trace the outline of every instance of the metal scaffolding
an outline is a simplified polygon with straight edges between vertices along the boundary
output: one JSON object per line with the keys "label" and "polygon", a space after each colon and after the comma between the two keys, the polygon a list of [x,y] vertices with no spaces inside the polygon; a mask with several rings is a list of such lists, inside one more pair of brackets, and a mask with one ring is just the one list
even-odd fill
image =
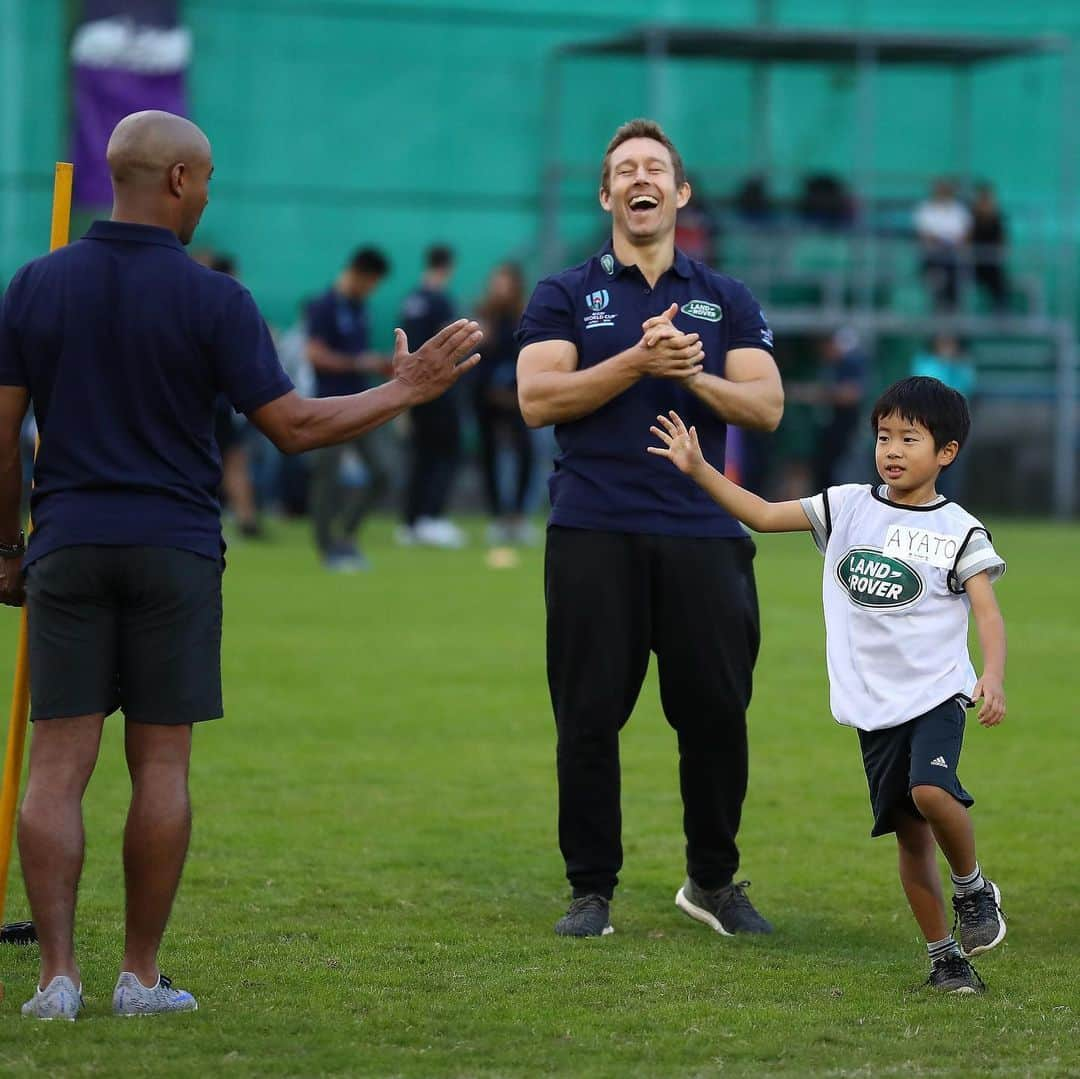
{"label": "metal scaffolding", "polygon": [[[1059,151],[1055,240],[1051,265],[1055,286],[1052,311],[1040,305],[1024,313],[907,315],[881,307],[876,301],[884,248],[871,212],[858,214],[851,233],[853,254],[851,302],[846,297],[834,305],[796,308],[770,301],[770,318],[777,329],[798,333],[841,321],[858,330],[871,346],[882,336],[897,333],[991,335],[1049,343],[1055,352],[1052,504],[1058,517],[1073,517],[1077,506],[1078,398],[1077,346],[1074,322],[1077,305],[1076,185],[1077,145],[1071,107],[1076,100],[1075,59],[1069,40],[1059,36],[1010,37],[761,28],[734,29],[669,25],[647,25],[615,36],[565,44],[550,53],[546,81],[546,147],[540,249],[546,273],[563,263],[564,184],[574,168],[561,155],[565,66],[580,60],[639,59],[644,66],[648,116],[664,117],[665,74],[669,60],[751,64],[755,72],[748,121],[760,132],[770,111],[768,70],[779,65],[851,65],[855,76],[855,159],[851,178],[863,206],[873,205],[877,187],[874,132],[879,123],[877,84],[881,67],[933,67],[956,71],[952,119],[962,178],[970,178],[973,140],[971,76],[972,69],[1008,59],[1059,60],[1062,107],[1056,141]],[[767,172],[770,147],[765,142],[754,167]]]}

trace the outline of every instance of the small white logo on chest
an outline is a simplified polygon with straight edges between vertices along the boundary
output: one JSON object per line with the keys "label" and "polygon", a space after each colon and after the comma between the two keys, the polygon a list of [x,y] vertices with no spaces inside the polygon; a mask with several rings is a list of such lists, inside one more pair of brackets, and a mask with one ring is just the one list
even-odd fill
{"label": "small white logo on chest", "polygon": [[959,537],[933,532],[923,529],[900,525],[893,525],[888,529],[883,547],[883,553],[935,566],[947,570],[952,569],[961,541]]}

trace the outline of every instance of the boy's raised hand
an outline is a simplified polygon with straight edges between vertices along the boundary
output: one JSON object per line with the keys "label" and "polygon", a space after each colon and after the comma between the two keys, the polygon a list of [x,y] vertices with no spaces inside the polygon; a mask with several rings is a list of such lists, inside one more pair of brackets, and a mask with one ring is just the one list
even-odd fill
{"label": "boy's raised hand", "polygon": [[659,426],[653,426],[649,429],[664,445],[647,447],[648,453],[666,457],[683,473],[692,476],[699,474],[706,464],[699,444],[696,428],[692,426],[688,430],[679,415],[673,409],[669,414],[670,418],[660,415],[656,416]]}

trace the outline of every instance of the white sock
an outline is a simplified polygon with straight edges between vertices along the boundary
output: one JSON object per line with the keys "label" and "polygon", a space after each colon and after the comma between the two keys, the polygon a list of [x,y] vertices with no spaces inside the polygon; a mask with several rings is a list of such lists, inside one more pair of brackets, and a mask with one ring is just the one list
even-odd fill
{"label": "white sock", "polygon": [[951,878],[954,888],[954,894],[959,898],[982,890],[986,883],[977,862],[974,870],[966,876],[961,876],[951,873]]}
{"label": "white sock", "polygon": [[959,946],[951,934],[939,941],[927,943],[927,949],[928,955],[932,964],[947,955],[952,954],[960,954]]}

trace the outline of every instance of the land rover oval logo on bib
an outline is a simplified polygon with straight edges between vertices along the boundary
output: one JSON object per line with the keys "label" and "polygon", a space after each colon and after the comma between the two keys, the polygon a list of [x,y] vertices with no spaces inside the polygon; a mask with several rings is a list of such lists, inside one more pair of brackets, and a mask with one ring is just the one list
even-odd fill
{"label": "land rover oval logo on bib", "polygon": [[836,566],[836,576],[852,601],[861,606],[878,609],[896,609],[911,605],[920,598],[924,590],[924,583],[917,571],[904,561],[871,548],[856,547],[846,553]]}
{"label": "land rover oval logo on bib", "polygon": [[690,300],[681,307],[681,311],[688,316],[712,322],[719,322],[722,318],[722,309],[719,305],[703,300]]}

